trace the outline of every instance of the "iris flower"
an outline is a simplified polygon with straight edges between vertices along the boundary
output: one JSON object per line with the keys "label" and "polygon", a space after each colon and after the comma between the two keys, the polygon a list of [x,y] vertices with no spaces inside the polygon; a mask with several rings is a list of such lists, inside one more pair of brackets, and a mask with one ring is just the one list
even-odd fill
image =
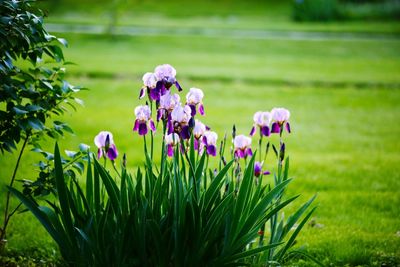
{"label": "iris flower", "polygon": [[206,131],[203,136],[203,144],[206,150],[207,154],[212,156],[216,156],[217,147],[216,146],[218,136],[215,132],[211,131]]}
{"label": "iris flower", "polygon": [[254,174],[257,178],[258,177],[262,175],[267,175],[271,173],[268,171],[262,171],[263,162],[260,162],[256,161],[254,165]]}
{"label": "iris flower", "polygon": [[234,150],[235,157],[241,158],[245,158],[248,156],[252,156],[251,141],[252,141],[251,138],[244,135],[236,135],[234,139],[234,146],[235,152]]}
{"label": "iris flower", "polygon": [[169,92],[164,95],[160,97],[160,103],[159,107],[157,111],[157,121],[158,121],[162,118],[170,120],[170,114],[175,107],[179,105],[180,105],[180,96],[177,94],[170,94]]}
{"label": "iris flower", "polygon": [[269,112],[265,112],[259,111],[255,113],[253,117],[254,123],[250,133],[250,137],[254,135],[256,131],[256,127],[259,127],[261,135],[265,136],[269,136],[270,134],[270,130],[269,126],[271,121],[271,115]]}
{"label": "iris flower", "polygon": [[193,117],[196,113],[197,105],[199,105],[199,113],[202,115],[204,115],[204,107],[202,103],[202,100],[204,96],[204,94],[202,90],[197,88],[190,88],[190,90],[186,96],[187,104],[188,105],[190,106],[192,115]]}
{"label": "iris flower", "polygon": [[180,105],[174,108],[171,113],[171,128],[169,128],[169,133],[174,132],[178,134],[179,134],[182,139],[189,139],[190,137],[190,130],[189,123],[192,118],[191,114],[191,110],[189,106],[187,104],[183,107]]}
{"label": "iris flower", "polygon": [[274,133],[280,133],[283,129],[284,126],[289,134],[291,131],[289,122],[290,114],[289,110],[288,110],[284,108],[273,108],[271,112],[273,123],[271,128],[272,128],[271,132]]}
{"label": "iris flower", "polygon": [[102,156],[107,157],[112,161],[116,159],[118,155],[118,152],[116,146],[115,146],[112,133],[107,131],[102,131],[94,138],[94,142],[98,149],[98,151],[97,156],[99,160]]}
{"label": "iris flower", "polygon": [[205,131],[206,133],[207,128],[201,121],[197,120],[195,120],[195,125],[193,129],[193,134],[195,139],[194,140],[194,146],[195,150],[200,150],[201,139],[204,135]]}
{"label": "iris flower", "polygon": [[169,90],[172,85],[175,85],[180,92],[182,89],[175,77],[176,75],[176,71],[171,65],[167,64],[163,64],[156,67],[154,73],[149,72],[144,75],[142,79],[143,79],[144,86],[142,88],[139,95],[139,98],[143,98],[147,89],[150,99],[155,101],[159,101],[161,96],[165,95]]}
{"label": "iris flower", "polygon": [[179,139],[180,141],[178,134],[174,133],[172,133],[165,136],[165,141],[167,148],[167,155],[170,157],[172,157],[174,153],[174,147],[179,144]]}
{"label": "iris flower", "polygon": [[146,135],[148,132],[148,127],[149,127],[151,131],[155,132],[156,129],[153,121],[151,118],[151,113],[150,108],[146,105],[142,105],[144,106],[137,106],[135,109],[135,113],[136,119],[134,125],[133,131],[138,131],[139,135]]}

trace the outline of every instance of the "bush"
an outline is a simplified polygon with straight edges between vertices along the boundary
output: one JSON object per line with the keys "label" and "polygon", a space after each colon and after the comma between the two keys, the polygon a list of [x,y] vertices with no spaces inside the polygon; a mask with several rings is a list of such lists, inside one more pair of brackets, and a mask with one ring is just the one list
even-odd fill
{"label": "bush", "polygon": [[[46,135],[52,138],[57,138],[67,132],[72,132],[71,128],[64,122],[53,120],[54,116],[63,114],[68,106],[73,107],[75,102],[82,103],[74,96],[80,89],[70,84],[64,79],[65,69],[62,65],[64,59],[61,47],[67,45],[66,40],[50,35],[43,27],[43,21],[42,12],[31,5],[32,1],[1,0],[0,5],[0,153],[11,152],[17,149],[17,144],[22,143],[14,171],[8,186],[13,186],[22,155],[27,145],[31,145],[35,148],[40,148],[40,140]],[[3,224],[0,230],[0,252],[6,243],[6,231],[8,223],[13,214],[18,210],[18,206],[10,211],[10,195],[8,191],[6,199]]]}

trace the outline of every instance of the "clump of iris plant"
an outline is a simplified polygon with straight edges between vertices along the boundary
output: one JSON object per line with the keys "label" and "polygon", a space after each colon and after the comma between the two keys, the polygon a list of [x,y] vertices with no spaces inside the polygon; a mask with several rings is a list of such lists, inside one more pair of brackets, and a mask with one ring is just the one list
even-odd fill
{"label": "clump of iris plant", "polygon": [[[55,149],[56,181],[60,207],[52,205],[53,211],[42,209],[21,194],[17,195],[40,220],[58,244],[66,262],[71,262],[84,266],[106,266],[119,265],[130,266],[134,263],[138,266],[241,266],[250,265],[265,266],[282,264],[295,242],[296,236],[314,211],[306,212],[314,198],[305,203],[285,220],[282,210],[298,196],[288,198],[284,194],[290,179],[288,175],[289,165],[284,138],[284,129],[290,132],[289,118],[291,113],[285,108],[275,108],[270,111],[257,111],[247,125],[252,126],[251,135],[236,134],[236,126],[233,127],[231,143],[227,143],[227,134],[218,142],[218,134],[207,126],[205,115],[200,122],[197,116],[204,115],[203,99],[205,95],[202,89],[191,88],[182,103],[181,96],[170,89],[174,85],[180,92],[181,88],[176,79],[176,71],[171,65],[165,64],[156,67],[154,73],[146,73],[143,77],[144,86],[140,92],[141,98],[147,93],[149,97],[145,104],[136,107],[133,131],[143,138],[145,161],[144,172],[139,166],[136,176],[128,174],[125,153],[119,173],[115,163],[118,153],[111,132],[101,131],[93,140],[98,148],[97,157],[105,159],[102,167],[95,158],[89,165],[86,180],[86,190],[82,190],[77,181],[66,187],[58,145]],[[160,164],[153,158],[155,134],[162,140]],[[272,169],[274,176],[268,176],[271,159],[268,155],[270,144],[275,152],[277,167]],[[121,179],[114,179],[106,168],[107,159],[112,161],[115,172]],[[258,131],[258,149],[253,151],[254,139]],[[230,148],[230,160],[226,160],[229,154],[225,149],[228,144]],[[263,146],[262,139],[267,139],[267,144]],[[104,250],[108,252],[107,257],[103,257]],[[290,231],[295,225],[296,231]],[[152,120],[155,115],[157,123]]]}

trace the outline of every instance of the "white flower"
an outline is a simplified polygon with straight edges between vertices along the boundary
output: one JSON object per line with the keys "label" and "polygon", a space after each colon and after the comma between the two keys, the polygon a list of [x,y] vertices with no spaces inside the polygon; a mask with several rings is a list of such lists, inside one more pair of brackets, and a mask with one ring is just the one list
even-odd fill
{"label": "white flower", "polygon": [[180,139],[179,140],[179,135],[175,133],[170,133],[172,134],[167,134],[165,137],[165,141],[166,145],[170,145],[174,146],[178,144]]}
{"label": "white flower", "polygon": [[154,73],[152,73],[148,72],[144,74],[142,79],[145,86],[147,86],[149,88],[155,88],[157,83],[157,78]]}
{"label": "white flower", "polygon": [[95,137],[94,141],[95,145],[99,148],[105,147],[106,139],[108,135],[109,137],[109,145],[110,145],[114,144],[113,137],[112,133],[107,131],[102,131]]}
{"label": "white flower", "polygon": [[193,133],[195,138],[198,139],[202,136],[203,136],[206,131],[206,127],[203,123],[196,119],[195,121],[195,125],[193,129]]}
{"label": "white flower", "polygon": [[206,137],[207,145],[211,145],[216,146],[218,137],[217,133],[212,131],[206,131],[204,134],[205,139]]}
{"label": "white flower", "polygon": [[288,121],[290,117],[290,111],[284,108],[273,108],[271,112],[272,118],[275,121],[281,124]]}
{"label": "white flower", "polygon": [[164,65],[160,65],[155,68],[155,72],[154,73],[157,78],[157,80],[167,79],[168,80],[174,80],[176,75],[176,71],[171,65],[167,64],[162,64]]}
{"label": "white flower", "polygon": [[135,112],[136,119],[140,121],[149,121],[151,118],[151,111],[149,107],[150,106],[144,105],[140,106],[138,106],[136,107],[134,112]]}
{"label": "white flower", "polygon": [[202,102],[202,100],[204,96],[204,94],[202,90],[197,88],[190,88],[190,90],[186,96],[187,104],[192,105],[196,105]]}
{"label": "white flower", "polygon": [[251,146],[252,140],[251,138],[244,135],[237,135],[234,139],[234,145],[236,149],[242,149],[250,148]]}
{"label": "white flower", "polygon": [[254,114],[253,118],[255,125],[259,126],[260,127],[269,126],[269,125],[271,121],[271,114],[269,112],[265,112],[259,111]]}
{"label": "white flower", "polygon": [[191,109],[189,106],[185,105],[184,107],[180,106],[176,106],[171,113],[172,122],[173,121],[175,121],[181,123],[188,123],[191,117]]}
{"label": "white flower", "polygon": [[173,94],[172,96],[169,92],[164,95],[160,97],[160,108],[171,111],[172,110],[177,106],[180,105],[180,96],[177,94]]}

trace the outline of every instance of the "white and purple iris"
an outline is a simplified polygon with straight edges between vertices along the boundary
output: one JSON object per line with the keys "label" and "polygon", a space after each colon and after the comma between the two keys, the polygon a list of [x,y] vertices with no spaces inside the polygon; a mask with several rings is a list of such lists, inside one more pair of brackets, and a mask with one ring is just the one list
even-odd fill
{"label": "white and purple iris", "polygon": [[216,146],[218,137],[217,133],[216,133],[212,131],[205,131],[203,135],[202,145],[205,147],[207,154],[212,156],[216,156],[217,151],[217,147]]}
{"label": "white and purple iris", "polygon": [[258,177],[262,175],[268,175],[271,173],[268,171],[264,171],[262,170],[263,164],[263,162],[256,161],[254,165],[254,174],[257,178]]}
{"label": "white and purple iris", "polygon": [[190,133],[189,122],[192,118],[191,113],[191,108],[187,105],[186,104],[183,108],[180,104],[172,110],[171,115],[171,122],[169,127],[168,128],[168,133],[170,133],[174,132],[178,134],[179,134],[182,139],[189,139],[190,137]]}
{"label": "white and purple iris", "polygon": [[167,64],[163,64],[156,67],[154,73],[149,72],[144,74],[143,78],[144,87],[140,90],[139,98],[143,98],[145,95],[146,88],[147,89],[150,99],[155,101],[159,101],[161,96],[165,95],[169,90],[172,85],[175,85],[180,92],[182,89],[180,85],[176,79],[176,71],[171,65]]}
{"label": "white and purple iris", "polygon": [[151,118],[151,111],[148,105],[143,105],[141,106],[137,106],[135,109],[135,113],[136,119],[134,124],[133,131],[137,131],[140,135],[146,135],[148,132],[149,127],[151,131],[155,132],[156,130],[153,120]]}
{"label": "white and purple iris", "polygon": [[197,88],[190,88],[190,90],[186,96],[186,104],[190,106],[192,116],[196,116],[195,115],[197,111],[197,105],[199,110],[198,110],[201,115],[204,115],[204,107],[202,101],[204,94],[202,90]]}
{"label": "white and purple iris", "polygon": [[207,129],[206,125],[201,122],[202,121],[196,120],[195,119],[195,124],[193,129],[194,141],[194,149],[200,151],[201,143],[200,139],[203,137]]}
{"label": "white and purple iris", "polygon": [[180,105],[180,96],[177,94],[170,94],[168,91],[166,94],[160,97],[160,103],[159,107],[157,111],[157,121],[158,121],[162,118],[170,120],[170,115],[172,111],[175,107]]}
{"label": "white and purple iris", "polygon": [[255,113],[253,117],[254,123],[250,133],[250,137],[254,135],[256,131],[256,127],[259,127],[261,135],[264,136],[269,136],[270,134],[270,128],[269,128],[271,120],[271,115],[269,112],[265,112],[259,111]]}
{"label": "white and purple iris", "polygon": [[102,131],[94,138],[94,142],[98,149],[97,156],[99,160],[103,156],[108,158],[112,161],[113,161],[117,158],[118,154],[118,152],[116,146],[115,146],[112,133],[107,131]]}
{"label": "white and purple iris", "polygon": [[174,155],[174,149],[179,143],[179,135],[175,133],[172,133],[165,136],[165,143],[167,147],[167,154],[170,158],[171,157]]}
{"label": "white and purple iris", "polygon": [[288,110],[284,108],[273,108],[271,112],[271,115],[273,123],[271,127],[271,132],[274,133],[281,133],[283,130],[284,126],[289,134],[291,131],[289,122],[290,114],[289,110]]}
{"label": "white and purple iris", "polygon": [[251,138],[244,135],[239,135],[235,137],[233,142],[234,144],[235,152],[234,150],[235,157],[240,158],[247,158],[247,156],[252,156],[251,142],[252,142]]}

